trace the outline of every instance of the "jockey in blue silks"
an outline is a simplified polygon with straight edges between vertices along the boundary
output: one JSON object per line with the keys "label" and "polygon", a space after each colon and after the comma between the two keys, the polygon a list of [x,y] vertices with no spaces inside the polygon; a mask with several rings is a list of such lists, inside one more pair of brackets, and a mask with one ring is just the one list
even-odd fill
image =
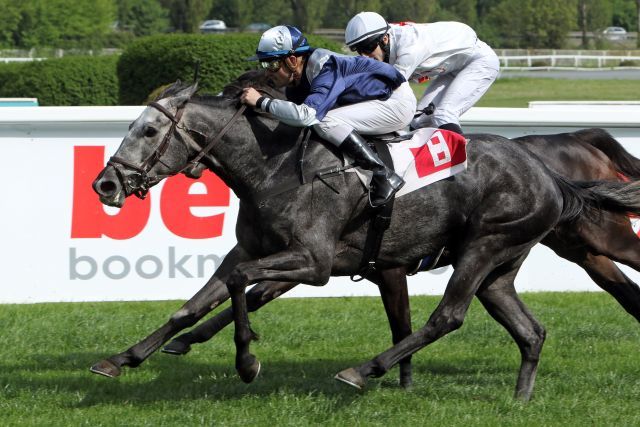
{"label": "jockey in blue silks", "polygon": [[398,131],[408,126],[416,110],[416,100],[404,76],[388,64],[362,57],[353,57],[341,55],[328,50],[311,48],[303,34],[293,26],[278,26],[268,30],[262,35],[255,56],[249,59],[258,61],[278,87],[287,87],[287,101],[274,99],[263,96],[253,88],[245,88],[241,98],[243,103],[271,114],[286,124],[303,127],[312,126],[321,137],[335,145],[352,158],[356,165],[373,172],[372,185],[369,199],[372,206],[381,206],[389,201],[404,183],[403,179],[388,168],[371,149],[360,134],[380,134]]}

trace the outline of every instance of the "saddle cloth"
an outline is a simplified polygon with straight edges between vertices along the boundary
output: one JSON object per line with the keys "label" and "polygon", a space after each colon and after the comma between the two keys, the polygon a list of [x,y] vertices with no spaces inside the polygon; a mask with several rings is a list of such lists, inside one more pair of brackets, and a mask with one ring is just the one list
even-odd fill
{"label": "saddle cloth", "polygon": [[462,135],[447,130],[432,128],[423,128],[415,131],[410,139],[397,143],[388,144],[396,173],[402,177],[406,182],[402,189],[396,193],[396,198],[411,192],[430,184],[449,177],[467,169],[466,145],[467,141]]}
{"label": "saddle cloth", "polygon": [[[633,215],[634,214],[629,214],[628,216],[630,220],[631,226],[634,233],[640,238],[640,217]],[[618,173],[618,176],[621,181],[625,182],[629,182],[630,180],[628,177],[621,173]]]}

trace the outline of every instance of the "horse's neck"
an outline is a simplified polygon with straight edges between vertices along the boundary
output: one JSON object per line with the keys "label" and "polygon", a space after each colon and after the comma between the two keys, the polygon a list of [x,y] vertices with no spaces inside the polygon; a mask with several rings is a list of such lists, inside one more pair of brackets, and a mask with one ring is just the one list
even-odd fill
{"label": "horse's neck", "polygon": [[[298,159],[301,151],[302,137],[302,129],[292,128],[269,118],[248,115],[238,119],[221,141],[213,148],[210,155],[213,159],[213,172],[220,176],[231,189],[241,198],[252,198],[265,191],[269,190],[298,175]],[[230,107],[210,107],[198,109],[197,122],[209,124],[207,133],[210,141],[224,127],[235,111]],[[307,167],[316,167],[312,164],[323,165],[339,163],[336,157],[329,149],[310,142],[308,152],[305,156]]]}

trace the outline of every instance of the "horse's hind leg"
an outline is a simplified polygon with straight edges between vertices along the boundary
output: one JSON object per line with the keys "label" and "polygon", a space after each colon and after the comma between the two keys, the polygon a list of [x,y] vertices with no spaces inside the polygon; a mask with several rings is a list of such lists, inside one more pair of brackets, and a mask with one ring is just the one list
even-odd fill
{"label": "horse's hind leg", "polygon": [[545,330],[533,316],[516,294],[514,286],[514,280],[520,266],[517,266],[514,270],[498,278],[493,282],[481,287],[476,295],[491,316],[505,328],[516,342],[521,352],[521,363],[515,393],[516,398],[528,401],[531,397],[535,381],[538,363],[545,337]]}
{"label": "horse's hind leg", "polygon": [[640,321],[640,287],[622,272],[609,258],[602,256],[598,256],[588,253],[584,260],[578,263],[596,283],[600,287],[614,297],[623,308],[637,320]]}
{"label": "horse's hind leg", "polygon": [[224,259],[222,263],[213,276],[200,290],[175,313],[171,317],[167,323],[127,350],[98,362],[91,367],[91,372],[110,377],[120,376],[122,366],[136,367],[140,364],[161,346],[178,332],[193,325],[205,315],[229,297],[229,293],[224,281],[229,273],[244,256],[244,252],[237,245]]}
{"label": "horse's hind leg", "polygon": [[[615,298],[621,306],[637,320],[640,321],[640,287],[623,273],[613,261],[606,256],[593,253],[594,248],[589,247],[582,237],[571,234],[560,233],[549,235],[542,241],[558,255],[582,267],[596,284]],[[640,247],[640,242],[635,235],[628,237],[629,231],[623,227],[623,231],[628,235],[622,239],[634,246],[628,250],[635,251]],[[610,234],[602,238],[604,246],[608,240],[616,240],[615,234]]]}
{"label": "horse's hind leg", "polygon": [[[441,301],[424,326],[404,339],[393,347],[360,366],[344,370],[335,375],[337,379],[358,388],[363,388],[366,383],[366,377],[378,377],[383,375],[397,363],[445,335],[461,327],[468,308],[479,286],[486,280],[491,282],[503,274],[506,265],[496,268],[494,263],[511,258],[508,254],[514,249],[505,244],[503,240],[488,238],[476,241],[476,245],[466,245],[465,253],[461,255]],[[501,247],[502,251],[492,251],[492,244]],[[505,263],[510,265],[516,260],[512,260]]]}
{"label": "horse's hind leg", "polygon": [[[233,322],[233,310],[229,307],[196,327],[190,331],[177,337],[164,347],[162,351],[168,354],[179,355],[183,355],[189,352],[191,348],[191,344],[206,342],[228,325]],[[252,289],[247,292],[247,308],[249,312],[255,311],[281,295],[297,286],[297,283],[265,281],[255,285]]]}
{"label": "horse's hind leg", "polygon": [[564,227],[560,232],[559,238],[572,238],[567,236],[571,232],[574,241],[587,246],[592,253],[605,256],[613,260],[624,264],[640,272],[640,239],[632,230],[628,217],[618,214],[613,214],[603,211],[601,219],[597,222],[593,222],[586,220],[579,220],[577,224],[571,228]]}

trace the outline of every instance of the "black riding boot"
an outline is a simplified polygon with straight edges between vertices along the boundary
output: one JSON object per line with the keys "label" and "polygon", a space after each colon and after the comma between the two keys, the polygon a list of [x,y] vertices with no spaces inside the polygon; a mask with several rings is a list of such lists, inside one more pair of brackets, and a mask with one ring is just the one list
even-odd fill
{"label": "black riding boot", "polygon": [[355,165],[373,172],[373,176],[369,196],[371,206],[376,207],[386,204],[404,184],[404,180],[385,165],[368,145],[366,141],[357,133],[353,131],[347,137],[340,146],[341,150],[354,159]]}
{"label": "black riding boot", "polygon": [[452,131],[457,133],[461,135],[464,135],[462,129],[458,124],[454,123],[447,123],[440,126],[439,125],[439,129],[442,129]]}

